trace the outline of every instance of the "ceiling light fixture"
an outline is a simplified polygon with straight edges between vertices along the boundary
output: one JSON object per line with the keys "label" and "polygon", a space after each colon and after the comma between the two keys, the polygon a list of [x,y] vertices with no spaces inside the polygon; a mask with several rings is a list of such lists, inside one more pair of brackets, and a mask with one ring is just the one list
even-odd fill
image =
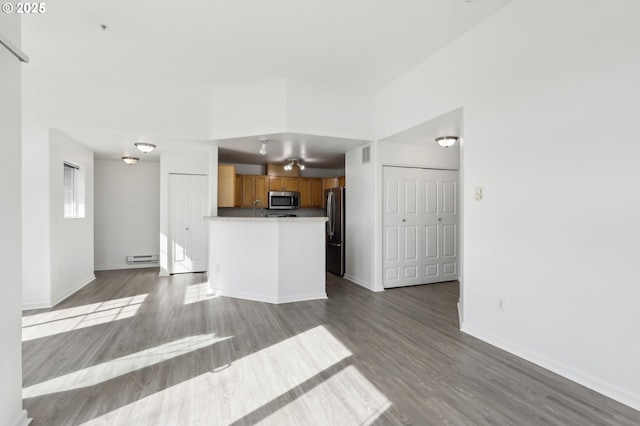
{"label": "ceiling light fixture", "polygon": [[297,166],[300,170],[304,170],[305,169],[305,165],[301,163],[301,160],[295,159],[289,159],[287,164],[284,167],[284,171],[288,171],[292,170],[293,166]]}
{"label": "ceiling light fixture", "polygon": [[138,142],[133,144],[143,153],[148,153],[152,151],[156,148],[156,145],[150,143]]}
{"label": "ceiling light fixture", "polygon": [[146,154],[147,154],[156,149],[155,145],[151,143],[141,142],[137,142],[133,144],[138,148],[138,149]]}
{"label": "ceiling light fixture", "polygon": [[260,139],[261,143],[262,143],[261,147],[259,151],[259,154],[264,155],[268,154],[267,153],[267,147],[266,149],[267,139]]}
{"label": "ceiling light fixture", "polygon": [[284,170],[287,171],[292,170],[293,164],[294,164],[294,160],[288,160],[288,165],[287,163],[284,167]]}
{"label": "ceiling light fixture", "polygon": [[139,160],[139,158],[135,157],[131,157],[125,156],[127,157],[122,157],[122,159],[125,163],[129,165],[133,165],[136,164]]}
{"label": "ceiling light fixture", "polygon": [[438,144],[443,147],[449,147],[453,145],[459,138],[455,136],[442,136],[444,137],[439,137],[435,139]]}

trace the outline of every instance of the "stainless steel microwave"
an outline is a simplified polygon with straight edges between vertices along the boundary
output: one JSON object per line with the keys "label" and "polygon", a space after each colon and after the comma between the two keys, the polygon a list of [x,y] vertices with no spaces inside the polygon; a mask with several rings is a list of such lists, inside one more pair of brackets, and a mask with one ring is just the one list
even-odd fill
{"label": "stainless steel microwave", "polygon": [[300,206],[300,196],[299,192],[288,192],[268,191],[268,208],[275,210],[281,210],[298,209]]}

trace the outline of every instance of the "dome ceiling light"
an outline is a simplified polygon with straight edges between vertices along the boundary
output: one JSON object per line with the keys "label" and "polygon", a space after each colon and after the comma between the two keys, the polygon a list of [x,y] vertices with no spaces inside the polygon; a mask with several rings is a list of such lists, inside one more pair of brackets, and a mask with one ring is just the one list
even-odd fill
{"label": "dome ceiling light", "polygon": [[456,136],[442,136],[444,137],[439,137],[434,140],[441,146],[444,147],[449,147],[453,145],[459,138]]}
{"label": "dome ceiling light", "polygon": [[155,144],[140,142],[136,142],[138,143],[134,143],[134,144],[138,149],[139,150],[144,153],[148,153],[152,151],[156,148]]}

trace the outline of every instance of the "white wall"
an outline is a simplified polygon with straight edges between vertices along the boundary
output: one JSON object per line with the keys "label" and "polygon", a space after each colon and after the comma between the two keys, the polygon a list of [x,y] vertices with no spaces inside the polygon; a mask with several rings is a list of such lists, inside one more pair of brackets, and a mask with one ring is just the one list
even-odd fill
{"label": "white wall", "polygon": [[160,275],[168,275],[171,262],[169,246],[169,174],[197,174],[209,176],[209,187],[208,194],[210,195],[209,202],[211,216],[217,215],[217,147],[213,147],[199,152],[194,152],[179,154],[162,154],[160,164],[160,254]]}
{"label": "white wall", "polygon": [[369,140],[373,139],[373,96],[367,93],[346,88],[296,80],[287,80],[287,131],[307,134]]}
{"label": "white wall", "polygon": [[214,90],[212,94],[212,139],[218,139],[287,132],[295,132],[305,134],[369,140],[373,135],[373,96],[364,92],[333,86],[287,79],[279,79],[244,86]]}
{"label": "white wall", "polygon": [[80,77],[46,73],[26,67],[23,71],[23,121],[22,168],[23,190],[22,208],[23,212],[23,255],[31,261],[23,267],[23,303],[33,306],[52,299],[51,277],[54,272],[51,263],[50,220],[51,216],[49,194],[49,129],[86,129],[200,139],[207,139],[210,135],[211,105],[210,90],[202,87],[161,85],[138,81],[117,81],[102,77]]}
{"label": "white wall", "polygon": [[[93,164],[93,152],[81,144],[55,130],[50,131],[49,196],[51,217],[50,215],[51,291],[51,298],[48,302],[48,306],[52,306],[58,303],[94,279],[94,239]],[[64,161],[80,166],[84,182],[84,208],[85,216],[81,218],[64,218],[63,171]],[[25,267],[34,267],[29,262],[25,262]],[[33,308],[37,306],[29,306],[25,300],[25,307]]]}
{"label": "white wall", "polygon": [[346,228],[345,233],[345,277],[358,284],[375,291],[382,291],[383,287],[375,282],[375,258],[377,250],[375,246],[375,222],[376,208],[378,204],[377,193],[375,185],[376,167],[376,144],[370,144],[371,162],[362,164],[362,148],[355,149],[347,153],[345,160],[346,164],[345,215]]}
{"label": "white wall", "polygon": [[286,127],[286,79],[279,79],[270,81],[236,87],[214,90],[212,94],[212,103],[211,136],[215,139],[231,138],[252,135],[258,135],[283,132]]}
{"label": "white wall", "polygon": [[[636,408],[640,408],[640,340],[635,338],[640,320],[637,262],[640,208],[636,185],[640,180],[640,153],[638,112],[640,61],[640,29],[637,25],[640,3],[634,0],[618,0],[607,2],[569,0],[561,2],[517,0],[481,25],[377,94],[376,125],[379,139],[460,106],[464,107],[464,144],[463,151],[464,199],[464,330]],[[475,202],[471,190],[478,186],[484,187],[484,201]],[[507,300],[503,313],[497,309],[498,297]],[[621,136],[612,143],[612,134]]]}
{"label": "white wall", "polygon": [[125,256],[132,255],[159,254],[160,206],[160,163],[143,160],[132,166],[118,160],[95,160],[94,183],[95,214],[94,218],[95,240],[95,270],[104,270],[155,266],[159,264],[127,265]]}
{"label": "white wall", "polygon": [[[0,356],[0,424],[11,426],[26,425],[26,411],[22,410],[22,353],[21,330],[21,285],[22,281],[21,220],[21,66],[17,59],[4,48],[0,46],[0,126],[0,193],[2,207],[0,211],[0,232],[2,239],[0,246],[0,267],[3,273],[3,288],[0,300],[0,340],[2,344]],[[0,14],[0,35],[17,46],[21,45],[21,24],[20,15]]]}

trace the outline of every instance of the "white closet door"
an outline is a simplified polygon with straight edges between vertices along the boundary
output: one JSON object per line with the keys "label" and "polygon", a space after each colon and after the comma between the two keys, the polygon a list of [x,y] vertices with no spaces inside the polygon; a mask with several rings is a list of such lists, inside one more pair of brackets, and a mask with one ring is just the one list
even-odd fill
{"label": "white closet door", "polygon": [[384,167],[383,175],[384,187],[383,236],[384,257],[383,264],[383,287],[392,287],[422,284],[422,261],[421,228],[422,214],[421,209],[422,199],[421,195],[422,173],[420,169],[411,169],[391,167]]}
{"label": "white closet door", "polygon": [[422,191],[423,195],[422,214],[422,242],[423,246],[422,279],[423,284],[454,280],[458,279],[458,171],[424,169],[422,173]]}
{"label": "white closet door", "polygon": [[169,179],[169,187],[171,250],[172,264],[170,273],[185,273],[207,271],[207,229],[203,218],[206,214],[208,179],[205,175],[192,175],[170,174]]}

